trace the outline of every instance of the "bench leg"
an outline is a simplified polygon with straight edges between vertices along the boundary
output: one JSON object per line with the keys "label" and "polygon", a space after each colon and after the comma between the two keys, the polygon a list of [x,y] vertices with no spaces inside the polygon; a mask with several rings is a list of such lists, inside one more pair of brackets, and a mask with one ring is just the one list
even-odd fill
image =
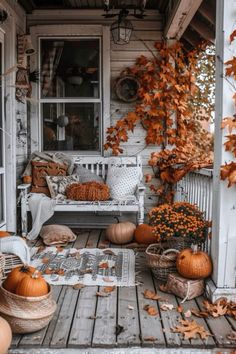
{"label": "bench leg", "polygon": [[138,223],[139,225],[144,223],[144,194],[145,193],[139,195],[139,206],[138,219]]}
{"label": "bench leg", "polygon": [[25,190],[22,191],[21,204],[21,226],[22,236],[25,237],[27,235],[28,231],[28,224],[27,207],[27,191]]}

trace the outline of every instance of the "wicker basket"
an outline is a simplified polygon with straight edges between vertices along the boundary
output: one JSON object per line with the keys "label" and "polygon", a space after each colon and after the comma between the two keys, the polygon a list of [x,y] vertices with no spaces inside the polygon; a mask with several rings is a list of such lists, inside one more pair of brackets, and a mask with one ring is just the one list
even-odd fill
{"label": "wicker basket", "polygon": [[23,265],[23,264],[20,258],[17,256],[13,254],[0,254],[0,282],[4,280],[11,271],[15,267]]}
{"label": "wicker basket", "polygon": [[57,306],[55,301],[52,298],[51,286],[49,287],[49,291],[46,295],[38,297],[25,297],[14,294],[8,291],[2,287],[0,287],[0,315],[6,319],[10,325],[13,333],[28,333],[37,331],[48,325],[48,324],[52,318]]}
{"label": "wicker basket", "polygon": [[183,237],[172,237],[168,239],[167,242],[169,248],[175,249],[180,251],[187,248],[191,248],[191,246],[193,243],[193,241]]}
{"label": "wicker basket", "polygon": [[176,265],[175,267],[177,254],[179,251],[175,249],[163,249],[162,245],[158,244],[150,244],[146,250],[146,258],[148,266],[150,267],[152,271],[154,276],[158,279],[164,281],[166,281],[169,274],[176,272]]}

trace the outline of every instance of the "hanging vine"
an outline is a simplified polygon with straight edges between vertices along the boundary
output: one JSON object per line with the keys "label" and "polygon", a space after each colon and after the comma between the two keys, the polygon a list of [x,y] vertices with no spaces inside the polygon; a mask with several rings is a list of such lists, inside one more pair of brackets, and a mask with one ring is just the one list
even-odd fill
{"label": "hanging vine", "polygon": [[141,56],[137,59],[135,65],[126,69],[125,73],[136,76],[142,85],[139,91],[139,101],[134,110],[121,119],[113,126],[108,128],[105,149],[112,149],[113,154],[117,155],[123,152],[121,143],[128,141],[129,133],[133,131],[139,121],[146,130],[146,145],[157,144],[157,151],[152,153],[149,161],[154,173],[145,177],[148,183],[155,176],[161,183],[152,184],[150,188],[159,195],[159,202],[172,202],[174,193],[174,185],[190,171],[207,166],[212,164],[212,139],[208,132],[202,128],[201,120],[209,120],[212,107],[209,97],[212,93],[208,86],[202,87],[200,95],[197,80],[200,76],[201,65],[198,65],[199,52],[206,49],[206,44],[187,54],[179,42],[169,46],[164,42],[154,44],[158,55],[152,54],[152,58]]}

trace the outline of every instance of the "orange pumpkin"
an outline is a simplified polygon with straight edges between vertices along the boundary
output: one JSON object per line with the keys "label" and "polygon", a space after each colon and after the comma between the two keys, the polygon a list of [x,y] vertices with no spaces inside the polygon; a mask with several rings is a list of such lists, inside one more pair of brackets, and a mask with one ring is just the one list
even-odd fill
{"label": "orange pumpkin", "polygon": [[11,235],[9,232],[5,231],[0,231],[0,239],[2,237],[6,237]]}
{"label": "orange pumpkin", "polygon": [[138,225],[134,233],[135,240],[137,243],[144,244],[151,244],[157,242],[157,240],[152,231],[153,231],[153,227],[147,224],[141,224],[139,225]]}
{"label": "orange pumpkin", "polygon": [[37,269],[34,273],[29,276],[24,277],[18,284],[16,288],[16,294],[21,296],[28,297],[39,297],[45,295],[49,292],[49,288],[47,283],[38,270]]}
{"label": "orange pumpkin", "polygon": [[3,287],[7,290],[13,293],[15,293],[18,283],[25,277],[30,275],[35,272],[36,269],[34,267],[23,265],[24,266],[20,266],[13,268],[13,269],[8,275],[4,282],[3,283]]}
{"label": "orange pumpkin", "polygon": [[28,175],[24,176],[23,176],[22,180],[23,178],[23,183],[26,184],[31,184],[32,182],[32,176]]}
{"label": "orange pumpkin", "polygon": [[195,245],[193,249],[185,249],[180,252],[177,257],[176,264],[177,269],[180,275],[181,275],[186,278],[193,279],[199,279],[209,277],[212,272],[212,263],[211,259],[207,253],[202,251],[198,251],[196,246]]}
{"label": "orange pumpkin", "polygon": [[107,229],[106,230],[106,236],[112,243],[119,244],[124,244],[132,241],[136,225],[130,222],[120,222],[117,218],[118,222],[119,223],[109,225]]}
{"label": "orange pumpkin", "polygon": [[10,346],[12,338],[12,332],[9,324],[8,323],[4,318],[0,317],[0,354],[5,354]]}

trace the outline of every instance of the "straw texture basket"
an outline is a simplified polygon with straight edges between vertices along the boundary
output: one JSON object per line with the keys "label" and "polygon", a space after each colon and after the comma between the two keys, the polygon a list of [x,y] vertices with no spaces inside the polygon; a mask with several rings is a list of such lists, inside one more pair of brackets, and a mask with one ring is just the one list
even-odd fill
{"label": "straw texture basket", "polygon": [[158,279],[164,281],[166,281],[169,274],[176,272],[176,258],[179,251],[175,249],[166,249],[166,250],[162,248],[162,245],[158,244],[150,244],[146,250],[146,258],[148,266],[150,267],[154,276]]}
{"label": "straw texture basket", "polygon": [[48,324],[52,318],[57,306],[55,301],[52,298],[52,292],[49,286],[49,293],[43,296],[37,297],[25,297],[14,294],[8,291],[1,286],[0,289],[0,315],[7,320],[11,327],[13,333],[28,333],[32,332],[37,331],[48,325]]}
{"label": "straw texture basket", "polygon": [[170,237],[167,241],[168,247],[174,249],[181,251],[182,250],[187,248],[191,248],[193,241],[188,239],[184,237]]}
{"label": "straw texture basket", "polygon": [[4,280],[11,271],[15,267],[23,265],[23,264],[20,258],[17,256],[13,254],[6,254],[2,253],[4,254],[0,254],[0,281]]}

